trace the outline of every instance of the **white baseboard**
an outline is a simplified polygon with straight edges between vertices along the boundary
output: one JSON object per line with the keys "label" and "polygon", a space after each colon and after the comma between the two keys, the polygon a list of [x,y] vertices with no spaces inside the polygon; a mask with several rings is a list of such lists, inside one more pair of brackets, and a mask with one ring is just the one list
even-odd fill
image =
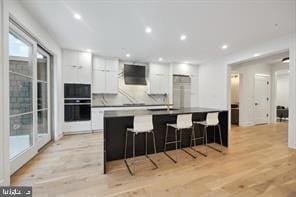
{"label": "white baseboard", "polygon": [[61,134],[60,134],[54,138],[54,141],[56,141],[60,140],[63,136],[62,132]]}
{"label": "white baseboard", "polygon": [[239,126],[244,127],[253,126],[256,125],[252,122],[244,122],[240,121],[239,124]]}

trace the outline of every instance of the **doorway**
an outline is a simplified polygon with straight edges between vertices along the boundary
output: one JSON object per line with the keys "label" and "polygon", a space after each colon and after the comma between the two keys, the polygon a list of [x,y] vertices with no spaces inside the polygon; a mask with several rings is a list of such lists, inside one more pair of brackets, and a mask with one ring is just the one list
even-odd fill
{"label": "doorway", "polygon": [[[231,124],[235,118],[239,120],[235,123],[239,126],[252,126],[264,124],[276,123],[280,112],[282,117],[288,116],[288,101],[289,91],[287,86],[289,79],[289,66],[288,62],[283,60],[289,59],[289,51],[283,51],[265,56],[255,58],[230,65],[230,70],[231,76],[229,88],[230,89],[231,119]],[[235,107],[239,112],[235,115],[239,118],[233,116]],[[234,84],[234,80],[239,81],[235,89]],[[234,95],[238,94],[239,99],[234,99]],[[280,76],[284,73],[286,73],[284,77]],[[285,117],[280,119],[285,120]],[[278,83],[278,79],[281,79]],[[237,79],[234,78],[235,75]]]}

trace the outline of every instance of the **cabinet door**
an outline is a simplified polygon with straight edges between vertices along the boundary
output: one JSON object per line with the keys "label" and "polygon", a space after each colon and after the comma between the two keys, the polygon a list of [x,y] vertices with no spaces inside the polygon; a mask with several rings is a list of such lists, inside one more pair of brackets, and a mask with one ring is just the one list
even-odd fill
{"label": "cabinet door", "polygon": [[93,59],[93,69],[100,70],[105,70],[105,61],[104,59],[100,57],[94,56]]}
{"label": "cabinet door", "polygon": [[79,66],[81,67],[77,68],[77,82],[84,84],[91,84],[92,81],[91,78],[92,80],[91,75],[91,71],[90,67],[84,66]]}
{"label": "cabinet door", "polygon": [[106,71],[106,84],[105,82],[106,89],[105,93],[110,94],[117,94],[118,92],[118,73],[113,71]]}
{"label": "cabinet door", "polygon": [[79,82],[77,80],[77,67],[75,66],[64,66],[64,67],[63,75],[64,83],[75,83]]}
{"label": "cabinet door", "polygon": [[149,73],[153,75],[169,75],[169,71],[170,69],[169,65],[162,64],[158,64],[153,63],[149,64]]}
{"label": "cabinet door", "polygon": [[105,70],[117,72],[118,70],[119,63],[118,60],[108,59],[106,59],[105,62]]}
{"label": "cabinet door", "polygon": [[168,94],[169,92],[169,76],[167,75],[163,75],[161,79],[161,88],[160,92],[163,94]]}
{"label": "cabinet door", "polygon": [[64,50],[63,53],[63,66],[78,66],[78,52],[66,50]]}
{"label": "cabinet door", "polygon": [[93,70],[93,75],[92,92],[95,93],[99,93],[97,94],[104,93],[105,93],[105,71],[99,70]]}
{"label": "cabinet door", "polygon": [[150,94],[160,94],[160,90],[161,76],[159,75],[150,75],[149,80],[150,78]]}
{"label": "cabinet door", "polygon": [[92,59],[91,53],[85,52],[79,52],[78,55],[78,62],[79,66],[91,68],[91,57]]}

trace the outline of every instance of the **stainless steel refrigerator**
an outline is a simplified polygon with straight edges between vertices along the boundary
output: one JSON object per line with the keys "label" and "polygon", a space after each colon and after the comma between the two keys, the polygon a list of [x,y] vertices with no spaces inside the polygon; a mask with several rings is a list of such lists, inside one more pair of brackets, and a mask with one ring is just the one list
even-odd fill
{"label": "stainless steel refrigerator", "polygon": [[191,107],[191,79],[189,76],[183,75],[174,75],[173,78],[173,102],[174,108],[182,108]]}

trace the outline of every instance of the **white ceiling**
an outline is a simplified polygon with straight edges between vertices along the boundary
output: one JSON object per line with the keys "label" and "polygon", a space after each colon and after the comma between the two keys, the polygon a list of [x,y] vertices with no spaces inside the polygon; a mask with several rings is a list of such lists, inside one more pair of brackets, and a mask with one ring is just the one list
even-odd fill
{"label": "white ceiling", "polygon": [[[22,2],[29,11],[48,31],[57,42],[64,48],[80,50],[92,49],[94,53],[106,56],[117,57],[121,59],[127,59],[124,54],[131,53],[130,60],[139,61],[157,61],[160,56],[164,61],[175,62],[189,61],[191,63],[198,64],[215,57],[220,56],[281,36],[295,32],[296,26],[296,0],[286,1],[282,0],[274,1],[253,1],[249,0],[233,1],[228,0],[214,1],[153,1],[131,0],[127,1],[103,0],[66,0],[62,1],[54,0],[23,0]],[[81,21],[73,19],[73,13],[79,13],[82,17]],[[180,41],[180,34],[186,34],[188,39],[183,42]],[[152,33],[149,35],[145,33],[146,26],[152,27]],[[229,49],[221,51],[222,44],[229,44]]]}

